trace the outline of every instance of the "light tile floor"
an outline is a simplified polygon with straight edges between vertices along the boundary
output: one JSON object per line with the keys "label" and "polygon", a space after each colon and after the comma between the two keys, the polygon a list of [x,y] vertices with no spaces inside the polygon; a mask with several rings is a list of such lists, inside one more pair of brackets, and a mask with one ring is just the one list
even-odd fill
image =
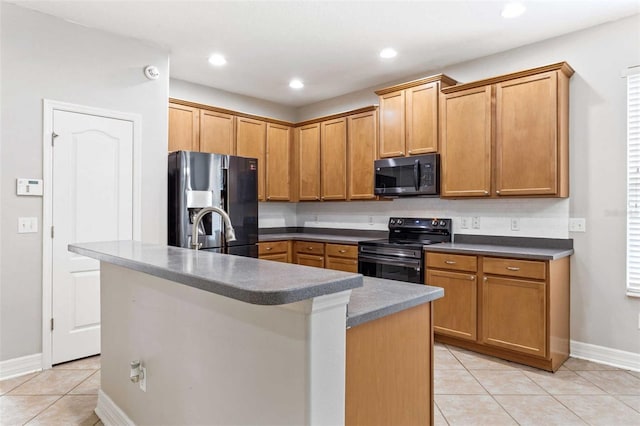
{"label": "light tile floor", "polygon": [[434,425],[581,425],[640,426],[640,373],[628,371],[571,357],[555,374],[446,345],[436,344],[434,351]]}
{"label": "light tile floor", "polygon": [[[434,413],[435,425],[583,425],[640,426],[640,373],[627,371],[604,365],[571,358],[555,374],[478,354],[451,346],[436,344],[434,351],[434,388],[435,398]],[[100,380],[100,357],[93,357],[56,366],[52,369],[0,382],[0,425],[102,425],[94,412]]]}

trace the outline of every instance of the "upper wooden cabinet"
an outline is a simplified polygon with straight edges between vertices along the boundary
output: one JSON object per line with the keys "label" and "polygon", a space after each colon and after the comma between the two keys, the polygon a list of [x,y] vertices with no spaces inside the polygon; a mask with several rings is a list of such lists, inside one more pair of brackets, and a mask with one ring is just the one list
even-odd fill
{"label": "upper wooden cabinet", "polygon": [[441,192],[442,197],[465,197],[470,196],[493,197],[509,196],[564,197],[569,196],[568,155],[568,126],[569,80],[574,71],[566,62],[443,89],[440,111],[442,183]]}
{"label": "upper wooden cabinet", "polygon": [[266,178],[265,167],[266,124],[264,121],[251,119],[238,116],[236,130],[236,151],[237,155],[245,157],[258,158],[258,197],[260,201],[265,201],[265,182]]}
{"label": "upper wooden cabinet", "polygon": [[168,148],[169,152],[182,150],[191,151],[199,151],[199,109],[174,103],[169,103],[169,135]]}
{"label": "upper wooden cabinet", "polygon": [[321,193],[320,186],[320,142],[321,144],[320,135],[320,123],[315,123],[297,128],[298,170],[299,201],[315,201],[320,200]]}
{"label": "upper wooden cabinet", "polygon": [[457,82],[445,75],[441,74],[375,91],[379,95],[380,109],[380,133],[378,154],[380,158],[394,157],[423,154],[438,151],[438,138],[439,132],[438,119],[439,97],[440,89],[456,83]]}
{"label": "upper wooden cabinet", "polygon": [[205,110],[200,110],[200,143],[199,150],[203,152],[233,155],[235,154],[235,118],[233,115]]}
{"label": "upper wooden cabinet", "polygon": [[348,134],[347,141],[348,153],[347,157],[348,161],[347,175],[348,179],[347,184],[349,200],[359,200],[374,199],[374,169],[373,164],[376,158],[377,132],[377,110],[376,110],[348,116],[347,121],[347,126]]}
{"label": "upper wooden cabinet", "polygon": [[291,127],[271,123],[267,123],[266,153],[266,199],[269,201],[288,201],[291,197],[290,184],[291,162]]}
{"label": "upper wooden cabinet", "polygon": [[347,134],[347,121],[345,117],[337,119],[321,122],[321,182],[322,200],[346,200],[347,196],[346,174]]}

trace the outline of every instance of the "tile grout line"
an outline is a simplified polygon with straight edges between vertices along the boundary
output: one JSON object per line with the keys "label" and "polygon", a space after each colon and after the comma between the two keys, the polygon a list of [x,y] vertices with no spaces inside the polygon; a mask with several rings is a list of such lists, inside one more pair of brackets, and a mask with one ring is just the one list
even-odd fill
{"label": "tile grout line", "polygon": [[[45,411],[51,407],[57,402],[65,396],[63,395],[51,395],[54,396],[60,396],[55,400],[51,402],[51,403],[25,422],[24,421],[23,425],[27,425]],[[45,396],[43,395],[36,395],[39,396]]]}

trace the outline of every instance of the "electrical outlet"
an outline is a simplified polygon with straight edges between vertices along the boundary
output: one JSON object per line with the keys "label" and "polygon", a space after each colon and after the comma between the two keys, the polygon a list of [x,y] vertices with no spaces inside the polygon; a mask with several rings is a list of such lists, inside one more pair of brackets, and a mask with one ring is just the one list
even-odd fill
{"label": "electrical outlet", "polygon": [[461,229],[468,229],[469,227],[469,218],[467,217],[462,217],[460,218],[461,224]]}
{"label": "electrical outlet", "polygon": [[318,220],[318,215],[314,215],[314,222],[316,222],[317,224]]}
{"label": "electrical outlet", "polygon": [[517,218],[511,218],[511,230],[514,231],[518,231],[520,230],[519,219]]}
{"label": "electrical outlet", "polygon": [[374,223],[373,216],[369,216],[369,225],[373,225]]}
{"label": "electrical outlet", "polygon": [[569,231],[572,232],[586,232],[586,222],[585,218],[570,218],[569,221]]}
{"label": "electrical outlet", "polygon": [[146,392],[147,371],[146,367],[142,367],[141,365],[140,369],[142,376],[140,380],[139,381],[139,388],[144,392]]}
{"label": "electrical outlet", "polygon": [[475,229],[480,229],[480,217],[472,217],[472,228]]}

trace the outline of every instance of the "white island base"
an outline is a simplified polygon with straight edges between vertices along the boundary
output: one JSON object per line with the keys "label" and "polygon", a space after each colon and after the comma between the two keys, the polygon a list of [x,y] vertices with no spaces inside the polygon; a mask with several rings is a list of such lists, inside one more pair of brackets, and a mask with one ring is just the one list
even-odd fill
{"label": "white island base", "polygon": [[[286,425],[339,425],[345,422],[345,354],[346,308],[351,289],[284,305],[270,306],[250,304],[102,261],[101,266],[101,305],[102,327],[101,385],[96,412],[105,425],[135,424],[140,425],[196,424],[241,425],[269,424]],[[146,393],[129,380],[130,363],[139,359],[146,370]]]}

